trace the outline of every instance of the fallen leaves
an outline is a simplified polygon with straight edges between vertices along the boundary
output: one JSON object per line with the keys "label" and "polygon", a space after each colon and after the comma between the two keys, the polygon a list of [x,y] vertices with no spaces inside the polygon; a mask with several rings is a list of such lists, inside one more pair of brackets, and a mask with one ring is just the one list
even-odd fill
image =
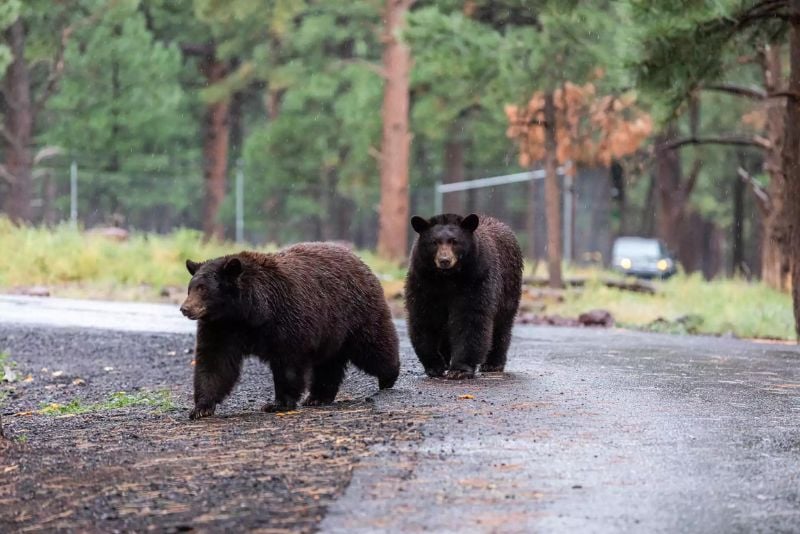
{"label": "fallen leaves", "polygon": [[291,411],[280,412],[276,412],[275,415],[279,417],[283,417],[293,415],[299,414],[301,412],[297,410],[289,410]]}
{"label": "fallen leaves", "polygon": [[473,395],[469,394],[462,394],[464,395],[459,395],[457,398],[461,400],[471,400],[475,398]]}

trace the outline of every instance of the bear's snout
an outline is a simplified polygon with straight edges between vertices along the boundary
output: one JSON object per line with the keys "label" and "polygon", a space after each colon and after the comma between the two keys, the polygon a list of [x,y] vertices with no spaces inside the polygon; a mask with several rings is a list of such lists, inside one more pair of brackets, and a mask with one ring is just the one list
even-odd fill
{"label": "bear's snout", "polygon": [[445,270],[449,269],[455,266],[457,259],[452,247],[447,245],[440,245],[437,250],[435,261],[437,268]]}
{"label": "bear's snout", "polygon": [[198,319],[204,314],[205,310],[204,306],[199,306],[195,303],[190,301],[192,299],[188,299],[180,306],[180,310],[183,315],[188,318],[194,320]]}

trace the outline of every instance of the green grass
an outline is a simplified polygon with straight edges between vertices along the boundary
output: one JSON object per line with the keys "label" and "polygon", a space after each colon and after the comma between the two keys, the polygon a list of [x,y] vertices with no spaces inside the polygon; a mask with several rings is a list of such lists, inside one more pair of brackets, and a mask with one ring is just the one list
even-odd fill
{"label": "green grass", "polygon": [[[182,229],[166,235],[132,233],[127,241],[119,242],[81,231],[65,224],[50,229],[41,227],[18,227],[0,217],[0,249],[15,253],[0,255],[0,291],[19,287],[46,286],[53,296],[95,298],[122,300],[159,300],[163,288],[185,288],[189,278],[185,265],[185,259],[203,260],[241,251],[244,245],[230,242],[204,242],[199,231]],[[381,259],[370,251],[358,254],[385,281],[402,280],[406,272],[401,266]],[[265,251],[275,250],[276,246],[258,247],[246,246],[251,249]]]}
{"label": "green grass", "polygon": [[168,390],[160,390],[156,391],[144,391],[132,393],[122,392],[113,393],[104,402],[85,404],[76,398],[66,404],[60,404],[54,403],[43,405],[39,411],[40,414],[57,416],[70,415],[77,415],[87,413],[105,411],[131,407],[151,407],[160,412],[166,412],[177,408]]}
{"label": "green grass", "polygon": [[596,277],[583,289],[567,289],[565,302],[548,303],[544,313],[574,316],[594,308],[603,308],[611,312],[619,325],[642,329],[675,333],[733,334],[739,337],[754,338],[795,339],[791,296],[771,289],[759,282],[750,282],[740,279],[726,279],[706,281],[699,275],[688,276],[680,274],[667,281],[655,283],[657,292],[655,296],[608,288],[601,284]]}
{"label": "green grass", "polygon": [[201,260],[239,251],[241,247],[232,243],[203,242],[199,233],[191,230],[179,230],[166,236],[133,233],[126,242],[116,242],[104,237],[82,232],[67,225],[62,225],[52,229],[37,227],[16,227],[5,219],[0,219],[0,249],[15,253],[0,255],[0,287],[31,286],[35,285],[54,286],[74,284],[127,287],[145,285],[158,288],[185,284],[188,278],[185,267],[186,258]]}

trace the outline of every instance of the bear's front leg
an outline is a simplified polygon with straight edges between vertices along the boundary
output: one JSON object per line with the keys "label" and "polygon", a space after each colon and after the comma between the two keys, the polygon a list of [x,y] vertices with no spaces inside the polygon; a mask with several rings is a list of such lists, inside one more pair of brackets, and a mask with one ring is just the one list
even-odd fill
{"label": "bear's front leg", "polygon": [[443,324],[435,323],[429,320],[421,319],[413,319],[409,315],[409,336],[413,347],[421,364],[423,365],[426,374],[430,377],[434,378],[443,376],[447,367],[447,363],[440,351],[441,343]]}
{"label": "bear's front leg", "polygon": [[277,357],[270,360],[270,366],[273,376],[275,391],[275,402],[263,405],[262,410],[266,412],[278,412],[295,410],[300,399],[305,389],[306,372],[303,367],[294,363],[284,361]]}
{"label": "bear's front leg", "polygon": [[452,315],[448,325],[448,330],[451,349],[451,358],[449,367],[444,378],[457,380],[474,378],[477,366],[484,362],[491,347],[492,333],[491,320],[483,310],[468,307],[464,307]]}
{"label": "bear's front leg", "polygon": [[198,329],[195,360],[194,385],[194,406],[189,415],[190,419],[196,419],[213,415],[217,404],[222,402],[232,390],[240,375],[242,357],[242,352],[235,342],[223,333],[224,329],[211,325],[198,324]]}

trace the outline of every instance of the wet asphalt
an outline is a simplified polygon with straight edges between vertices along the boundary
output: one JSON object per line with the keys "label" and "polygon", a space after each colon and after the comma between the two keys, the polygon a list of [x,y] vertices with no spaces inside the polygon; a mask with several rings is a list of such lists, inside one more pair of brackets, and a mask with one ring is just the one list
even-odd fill
{"label": "wet asphalt", "polygon": [[[485,375],[471,381],[455,382],[425,378],[400,323],[404,372],[393,390],[379,392],[364,375],[350,376],[340,396],[351,402],[366,398],[377,414],[408,413],[421,422],[416,439],[376,441],[356,462],[314,527],[324,532],[800,532],[800,350],[795,346],[716,338],[668,336],[625,331],[517,326],[506,374]],[[58,312],[25,311],[25,326],[18,326],[7,306],[37,306],[0,301],[1,335],[23,365],[33,369],[53,360],[70,375],[107,380],[109,366],[122,386],[171,386],[187,409],[191,335],[174,333],[185,326],[168,322],[173,307],[149,308],[148,323],[132,329],[142,314],[115,315],[113,304],[98,311],[108,329],[89,329],[73,305],[68,329],[58,328]],[[254,411],[262,401],[266,370],[255,366],[220,412],[228,426],[239,424],[236,413]],[[60,395],[58,388],[12,398],[7,413],[41,405],[40,395]],[[27,423],[31,441],[36,439],[37,425],[3,417],[12,434]],[[158,355],[144,368],[129,356],[137,350]],[[95,353],[82,347],[91,338]],[[42,307],[60,306],[53,299]]]}
{"label": "wet asphalt", "polygon": [[377,398],[378,408],[389,409],[410,401],[434,414],[424,429],[421,443],[409,444],[392,463],[379,456],[357,470],[345,494],[330,507],[320,530],[327,532],[419,531],[448,532],[800,532],[800,352],[797,347],[702,337],[685,337],[602,330],[538,327],[517,327],[506,376],[482,377],[472,382],[454,383],[417,377],[402,381],[392,395]]}

